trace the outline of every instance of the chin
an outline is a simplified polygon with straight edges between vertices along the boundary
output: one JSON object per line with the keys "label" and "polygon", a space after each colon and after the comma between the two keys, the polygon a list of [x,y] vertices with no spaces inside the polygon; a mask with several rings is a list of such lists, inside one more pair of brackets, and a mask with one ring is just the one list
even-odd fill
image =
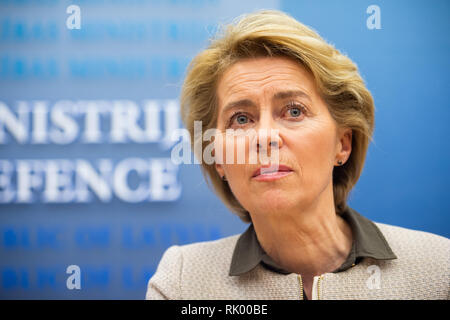
{"label": "chin", "polygon": [[265,212],[263,211],[272,212],[279,212],[288,210],[295,206],[299,203],[300,199],[288,196],[292,193],[284,192],[280,192],[280,190],[274,191],[276,192],[270,191],[266,192],[255,200],[255,207],[257,207],[258,211]]}

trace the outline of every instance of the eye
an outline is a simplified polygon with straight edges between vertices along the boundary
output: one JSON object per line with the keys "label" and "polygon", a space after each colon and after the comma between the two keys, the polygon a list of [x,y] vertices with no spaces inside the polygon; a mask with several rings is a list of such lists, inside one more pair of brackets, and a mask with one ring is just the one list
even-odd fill
{"label": "eye", "polygon": [[236,112],[236,113],[232,115],[229,121],[228,127],[233,125],[242,126],[248,124],[250,121],[249,116],[241,112]]}
{"label": "eye", "polygon": [[290,108],[289,111],[290,115],[294,117],[297,117],[301,115],[301,109],[296,107],[292,108]]}
{"label": "eye", "polygon": [[245,115],[241,114],[237,116],[236,119],[237,123],[240,124],[244,124],[248,122],[248,117]]}
{"label": "eye", "polygon": [[302,106],[302,105],[295,103],[290,103],[287,108],[287,109],[284,114],[285,117],[290,118],[299,118],[304,114],[306,113],[305,107]]}

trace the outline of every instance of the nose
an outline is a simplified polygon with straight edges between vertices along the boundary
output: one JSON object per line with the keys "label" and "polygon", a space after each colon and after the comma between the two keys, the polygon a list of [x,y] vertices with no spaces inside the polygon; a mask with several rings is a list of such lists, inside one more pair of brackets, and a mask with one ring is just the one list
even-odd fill
{"label": "nose", "polygon": [[275,149],[273,148],[280,149],[283,144],[282,140],[278,133],[278,129],[270,130],[269,134],[261,133],[258,134],[257,147],[257,151],[259,152],[263,150],[267,147],[270,150]]}
{"label": "nose", "polygon": [[279,134],[279,130],[276,125],[271,115],[266,114],[261,116],[258,130],[257,141],[257,150],[262,151],[265,147],[271,150],[274,148],[279,149],[283,146],[283,141]]}
{"label": "nose", "polygon": [[259,135],[257,144],[258,148],[261,148],[265,146],[266,144],[268,147],[269,148],[280,148],[281,142],[281,140],[277,134],[277,137],[275,138],[270,136],[270,135],[266,137],[261,137],[261,135]]}
{"label": "nose", "polygon": [[264,129],[260,129],[257,138],[257,142],[256,153],[258,156],[260,163],[264,165],[271,164],[279,164],[279,150],[282,146],[283,143],[278,131],[278,129],[273,129],[268,132]]}

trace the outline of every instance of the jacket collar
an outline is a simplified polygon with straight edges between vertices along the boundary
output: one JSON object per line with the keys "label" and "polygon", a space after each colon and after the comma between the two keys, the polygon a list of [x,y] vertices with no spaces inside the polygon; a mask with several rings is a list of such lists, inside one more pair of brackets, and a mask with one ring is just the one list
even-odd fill
{"label": "jacket collar", "polygon": [[[332,272],[342,272],[353,266],[363,258],[368,257],[380,260],[389,260],[397,258],[388,244],[385,238],[375,223],[361,215],[352,208],[348,207],[341,215],[344,220],[348,223],[352,231],[353,239],[352,247],[348,257],[341,267]],[[237,276],[245,273],[251,270],[261,263],[266,267],[276,272],[284,274],[289,274],[290,272],[284,270],[275,263],[264,251],[258,241],[253,225],[251,223],[248,228],[239,238],[236,244],[233,254],[229,272],[229,276]]]}

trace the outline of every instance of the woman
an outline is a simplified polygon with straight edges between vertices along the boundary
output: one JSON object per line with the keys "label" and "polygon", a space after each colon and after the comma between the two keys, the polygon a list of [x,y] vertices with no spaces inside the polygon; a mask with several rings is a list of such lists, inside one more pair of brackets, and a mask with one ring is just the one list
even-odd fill
{"label": "woman", "polygon": [[[274,11],[264,11],[246,16],[228,28],[192,61],[183,86],[181,104],[183,121],[194,138],[194,121],[201,121],[203,132],[214,127],[220,134],[215,136],[214,153],[224,155],[231,151],[245,150],[244,163],[236,163],[236,152],[231,158],[235,161],[202,162],[202,168],[212,183],[216,192],[229,208],[251,225],[244,234],[215,241],[172,247],[166,251],[154,276],[149,280],[147,299],[449,299],[449,257],[450,241],[443,237],[423,232],[372,222],[347,206],[346,199],[361,173],[374,126],[374,103],[353,62],[328,44],[313,31],[285,14]],[[276,162],[248,161],[253,154],[277,154]],[[191,144],[202,143],[204,151],[206,142],[202,140]],[[234,135],[224,134],[233,129]]]}

